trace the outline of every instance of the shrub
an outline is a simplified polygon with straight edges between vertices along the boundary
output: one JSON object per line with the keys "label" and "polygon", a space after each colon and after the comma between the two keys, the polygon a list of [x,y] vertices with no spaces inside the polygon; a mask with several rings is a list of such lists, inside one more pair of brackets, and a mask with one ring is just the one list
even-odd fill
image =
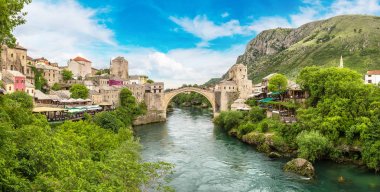
{"label": "shrub", "polygon": [[124,123],[120,120],[118,118],[114,113],[110,112],[102,112],[96,114],[93,119],[94,123],[101,127],[105,129],[108,129],[114,131],[116,134],[120,128],[124,127]]}
{"label": "shrub", "polygon": [[262,120],[266,117],[265,110],[259,107],[252,107],[250,111],[249,112],[249,119],[253,122],[258,122]]}
{"label": "shrub", "polygon": [[228,131],[233,128],[238,126],[240,123],[243,117],[242,113],[237,111],[229,111],[225,117],[224,120],[224,126],[223,128],[227,131]]}
{"label": "shrub", "polygon": [[320,158],[324,155],[325,155],[325,152],[328,148],[329,142],[327,138],[319,133],[318,131],[303,131],[297,136],[296,141],[299,148],[298,147],[299,156],[308,160],[313,161]]}
{"label": "shrub", "polygon": [[56,83],[54,83],[51,89],[55,91],[60,90],[62,88],[60,84]]}
{"label": "shrub", "polygon": [[259,126],[259,130],[264,133],[269,131],[269,126],[267,121],[264,121],[260,123]]}
{"label": "shrub", "polygon": [[78,98],[87,99],[89,95],[89,90],[85,85],[79,84],[74,84],[70,89],[71,97],[76,99]]}
{"label": "shrub", "polygon": [[242,124],[238,127],[238,132],[239,130],[240,134],[244,135],[251,132],[255,130],[257,126],[255,126],[257,125],[250,122],[246,122],[248,123]]}

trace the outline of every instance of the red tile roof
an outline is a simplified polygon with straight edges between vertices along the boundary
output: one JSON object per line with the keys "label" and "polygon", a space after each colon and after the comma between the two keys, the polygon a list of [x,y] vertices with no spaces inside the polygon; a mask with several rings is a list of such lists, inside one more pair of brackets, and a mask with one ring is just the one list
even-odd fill
{"label": "red tile roof", "polygon": [[91,63],[92,62],[82,57],[78,56],[72,60],[76,61],[80,61],[89,62]]}
{"label": "red tile roof", "polygon": [[371,71],[367,71],[367,75],[380,75],[380,70],[369,70]]}

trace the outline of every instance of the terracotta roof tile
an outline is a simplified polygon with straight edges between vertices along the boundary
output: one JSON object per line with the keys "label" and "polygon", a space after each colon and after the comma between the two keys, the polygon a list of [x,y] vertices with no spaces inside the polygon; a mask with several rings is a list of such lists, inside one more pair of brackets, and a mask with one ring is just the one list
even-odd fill
{"label": "terracotta roof tile", "polygon": [[89,62],[91,63],[92,62],[82,57],[78,56],[72,60],[76,61],[80,61]]}
{"label": "terracotta roof tile", "polygon": [[380,70],[369,70],[371,71],[367,71],[367,75],[380,75]]}

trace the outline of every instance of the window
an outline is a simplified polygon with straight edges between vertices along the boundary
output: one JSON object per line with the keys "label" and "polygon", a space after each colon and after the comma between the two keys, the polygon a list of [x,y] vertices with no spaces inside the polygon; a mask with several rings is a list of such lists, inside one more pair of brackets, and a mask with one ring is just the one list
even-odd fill
{"label": "window", "polygon": [[368,80],[368,83],[372,83],[372,80]]}
{"label": "window", "polygon": [[368,77],[371,77],[373,75],[368,75]]}
{"label": "window", "polygon": [[12,59],[13,57],[13,52],[11,55]]}
{"label": "window", "polygon": [[12,90],[10,85],[8,89],[10,92]]}
{"label": "window", "polygon": [[34,90],[32,88],[31,93],[34,93]]}
{"label": "window", "polygon": [[28,95],[29,94],[29,90],[27,90]]}
{"label": "window", "polygon": [[19,83],[18,79],[17,81],[16,79],[16,83]]}

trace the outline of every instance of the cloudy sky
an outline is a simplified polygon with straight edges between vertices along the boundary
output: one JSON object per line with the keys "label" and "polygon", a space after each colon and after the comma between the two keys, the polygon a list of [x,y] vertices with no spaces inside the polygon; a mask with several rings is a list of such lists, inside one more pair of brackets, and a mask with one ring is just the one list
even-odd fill
{"label": "cloudy sky", "polygon": [[28,54],[33,57],[45,57],[52,61],[58,62],[61,66],[66,65],[68,59],[79,55],[91,60],[95,68],[105,68],[109,66],[110,59],[119,56],[123,56],[130,62],[130,74],[145,74],[157,81],[164,81],[167,87],[175,87],[185,84],[203,83],[212,77],[220,77],[236,60],[237,56],[243,53],[247,43],[263,30],[278,27],[296,27],[311,21],[343,14],[359,14],[380,15],[380,0],[288,0],[183,0],[97,0],[35,0],[24,9],[28,12],[27,23],[16,28],[15,34],[21,44],[28,49]]}

